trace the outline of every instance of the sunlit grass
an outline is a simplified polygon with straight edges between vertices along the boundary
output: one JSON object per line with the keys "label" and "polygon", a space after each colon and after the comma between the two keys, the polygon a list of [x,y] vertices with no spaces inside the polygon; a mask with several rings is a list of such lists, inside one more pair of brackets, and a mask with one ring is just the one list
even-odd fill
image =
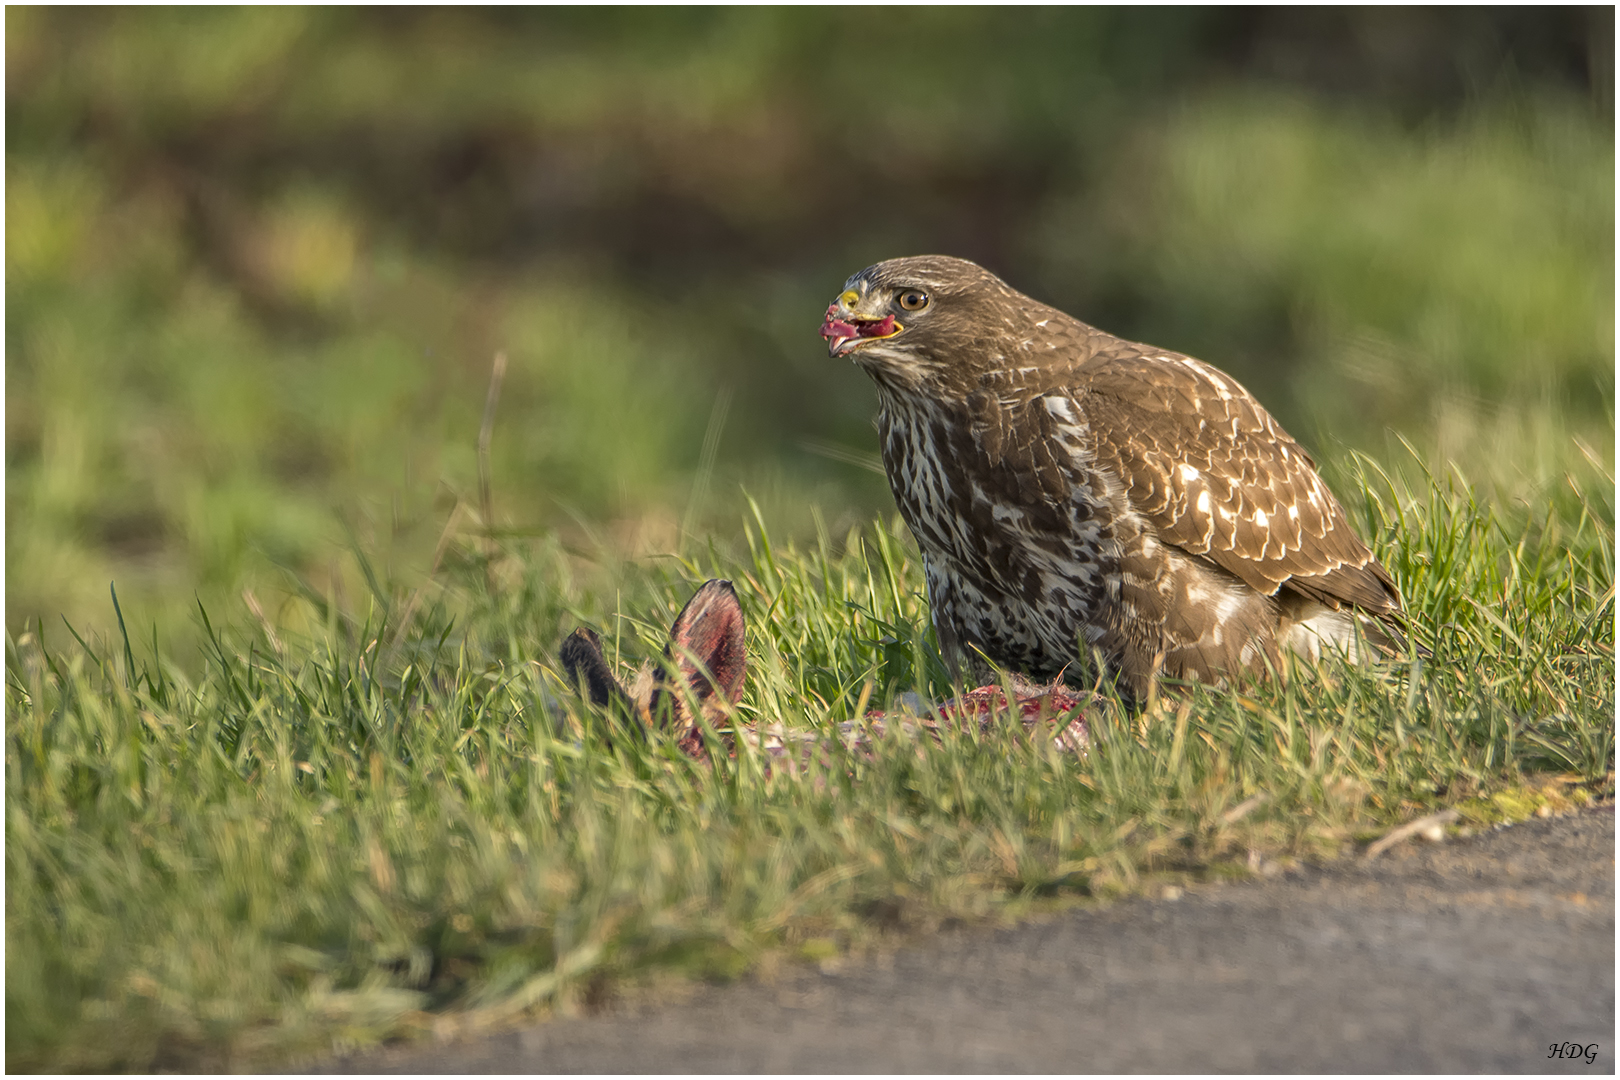
{"label": "sunlit grass", "polygon": [[1355,460],[1341,470],[1340,489],[1405,591],[1417,640],[1433,654],[1362,670],[1337,666],[1233,693],[1192,688],[1137,716],[1100,707],[1090,757],[1077,761],[1021,734],[881,739],[870,758],[842,755],[815,781],[769,776],[755,757],[697,765],[664,742],[603,744],[589,730],[550,653],[566,628],[589,621],[623,662],[651,655],[696,582],[715,575],[734,581],[748,618],[750,670],[742,717],[826,730],[851,716],[864,693],[877,706],[904,692],[951,693],[928,628],[916,554],[896,524],[878,523],[801,547],[780,542],[751,520],[738,550],[692,547],[688,556],[600,574],[550,541],[492,547],[475,535],[455,540],[436,581],[417,600],[367,567],[376,589],[341,606],[313,593],[305,630],[271,631],[243,615],[205,623],[210,659],[195,677],[135,639],[85,649],[48,628],[7,640],[7,1065],[12,1069],[245,1068],[431,1030],[470,1030],[588,1002],[662,974],[717,977],[796,957],[815,959],[954,918],[1007,918],[1036,906],[1125,893],[1158,881],[1242,873],[1253,851],[1270,860],[1320,856],[1436,806],[1459,805],[1479,820],[1613,792],[1613,534],[1609,508],[1573,484],[1556,497],[1496,505],[1479,502],[1455,469],[1415,486]]}

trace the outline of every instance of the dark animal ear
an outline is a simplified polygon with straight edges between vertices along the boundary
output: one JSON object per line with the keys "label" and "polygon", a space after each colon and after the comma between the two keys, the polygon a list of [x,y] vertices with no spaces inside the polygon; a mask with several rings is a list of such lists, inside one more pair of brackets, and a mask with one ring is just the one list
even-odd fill
{"label": "dark animal ear", "polygon": [[[728,702],[737,702],[746,680],[745,619],[730,581],[710,580],[703,585],[678,615],[671,629],[671,644],[665,653],[698,702],[705,703],[717,692]],[[659,678],[668,678],[662,671]]]}
{"label": "dark animal ear", "polygon": [[611,673],[603,655],[599,636],[589,629],[582,627],[573,632],[562,644],[559,650],[559,658],[576,687],[584,691],[595,705],[605,707],[615,703],[630,705],[629,695]]}

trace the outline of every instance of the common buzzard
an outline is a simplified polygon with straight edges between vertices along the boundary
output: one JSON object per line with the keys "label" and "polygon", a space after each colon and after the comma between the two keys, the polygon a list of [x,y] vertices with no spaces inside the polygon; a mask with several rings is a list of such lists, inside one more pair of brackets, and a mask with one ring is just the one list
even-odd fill
{"label": "common buzzard", "polygon": [[878,425],[885,468],[896,502],[924,554],[933,622],[948,660],[982,667],[977,653],[1009,669],[1051,679],[1091,649],[1099,652],[1127,695],[1142,700],[1157,675],[1208,681],[1262,671],[1286,649],[1315,660],[1327,648],[1355,655],[1366,640],[1389,648],[1397,641],[1402,599],[1391,577],[1354,531],[1305,450],[1230,376],[1192,357],[1117,338],[1023,295],[973,262],[926,255],[881,262],[849,278],[820,328],[833,357],[848,356],[874,380],[880,401]]}

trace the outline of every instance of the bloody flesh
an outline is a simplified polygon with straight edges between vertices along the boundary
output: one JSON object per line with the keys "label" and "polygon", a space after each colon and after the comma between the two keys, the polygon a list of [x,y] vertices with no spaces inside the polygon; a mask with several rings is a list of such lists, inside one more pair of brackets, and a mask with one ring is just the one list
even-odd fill
{"label": "bloody flesh", "polygon": [[820,331],[821,336],[828,339],[844,338],[885,337],[893,333],[895,320],[891,313],[880,320],[851,322],[838,318],[838,305],[834,304],[827,309],[826,317]]}

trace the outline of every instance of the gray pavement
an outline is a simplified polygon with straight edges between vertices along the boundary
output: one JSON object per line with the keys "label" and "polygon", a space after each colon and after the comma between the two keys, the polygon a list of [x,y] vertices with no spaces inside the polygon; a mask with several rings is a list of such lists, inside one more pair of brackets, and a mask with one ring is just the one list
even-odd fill
{"label": "gray pavement", "polygon": [[[327,1064],[330,1071],[377,1072],[1476,1072],[1614,1072],[1615,815],[1612,806],[1440,843],[1408,842],[1370,863],[1351,861],[1289,872],[1267,880],[1194,888],[1176,900],[1135,900],[1008,929],[948,932],[879,960],[855,962],[831,972],[795,968],[775,980],[698,988],[674,1006],[625,1008],[459,1043],[391,1049]],[[1548,1056],[1552,1044],[1595,1045],[1594,1061]]]}

